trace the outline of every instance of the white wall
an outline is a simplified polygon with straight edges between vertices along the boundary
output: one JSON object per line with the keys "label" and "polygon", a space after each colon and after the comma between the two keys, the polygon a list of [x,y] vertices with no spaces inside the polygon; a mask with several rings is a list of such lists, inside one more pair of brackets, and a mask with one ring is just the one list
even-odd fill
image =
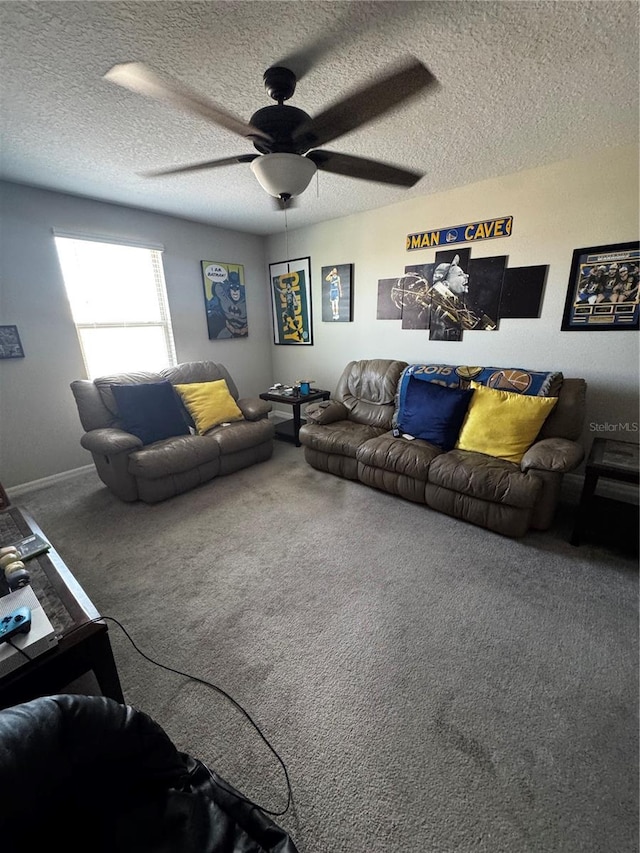
{"label": "white wall", "polygon": [[[346,363],[352,359],[376,357],[425,362],[562,370],[565,376],[584,377],[588,383],[586,440],[590,441],[588,423],[638,422],[638,332],[560,332],[573,249],[638,239],[638,147],[630,146],[518,173],[289,232],[288,258],[311,256],[314,315],[314,346],[273,346],[274,381],[290,383],[300,378],[315,378],[319,387],[333,389]],[[550,265],[540,319],[503,319],[497,332],[464,332],[462,342],[428,341],[428,332],[402,330],[400,321],[376,321],[377,280],[402,275],[405,265],[434,261],[435,249],[406,252],[406,234],[507,215],[514,216],[512,237],[469,244],[472,258],[508,254],[508,266]],[[321,322],[321,266],[354,262],[354,323]],[[267,263],[287,258],[283,234],[268,239]],[[638,432],[617,435],[638,441]]]}
{"label": "white wall", "polygon": [[[0,361],[0,481],[8,488],[91,463],[91,456],[80,447],[81,427],[69,383],[86,375],[53,241],[52,228],[164,245],[163,261],[178,361],[211,360],[226,364],[242,396],[255,395],[271,384],[271,330],[264,270],[264,238],[128,208],[2,182],[0,186],[1,205],[0,280],[0,324],[17,324],[26,358]],[[200,263],[201,259],[244,263],[249,333],[248,339],[219,341],[208,340]]]}

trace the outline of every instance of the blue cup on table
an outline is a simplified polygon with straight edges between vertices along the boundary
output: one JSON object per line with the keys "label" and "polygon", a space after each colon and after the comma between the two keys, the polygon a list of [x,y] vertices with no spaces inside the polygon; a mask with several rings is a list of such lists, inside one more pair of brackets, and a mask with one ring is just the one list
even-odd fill
{"label": "blue cup on table", "polygon": [[310,383],[305,381],[301,381],[300,384],[300,393],[303,395],[308,395],[310,392]]}

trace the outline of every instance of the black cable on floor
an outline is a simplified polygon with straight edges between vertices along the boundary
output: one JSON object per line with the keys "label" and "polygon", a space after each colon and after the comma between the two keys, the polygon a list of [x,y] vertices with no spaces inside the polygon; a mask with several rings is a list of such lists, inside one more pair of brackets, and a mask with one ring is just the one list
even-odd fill
{"label": "black cable on floor", "polygon": [[286,779],[288,795],[285,808],[281,811],[268,810],[250,799],[227,787],[213,777],[211,771],[205,764],[201,762],[209,774],[213,782],[228,793],[257,808],[266,814],[277,817],[285,814],[289,809],[292,799],[292,790],[289,775],[286,764],[249,714],[234,698],[223,689],[212,682],[158,662],[147,655],[138,647],[127,630],[116,618],[108,616],[99,616],[69,631],[65,636],[67,636],[85,625],[101,621],[110,621],[115,623],[123,632],[134,648],[141,656],[154,665],[165,670],[184,677],[213,689],[234,705],[246,718],[281,765]]}

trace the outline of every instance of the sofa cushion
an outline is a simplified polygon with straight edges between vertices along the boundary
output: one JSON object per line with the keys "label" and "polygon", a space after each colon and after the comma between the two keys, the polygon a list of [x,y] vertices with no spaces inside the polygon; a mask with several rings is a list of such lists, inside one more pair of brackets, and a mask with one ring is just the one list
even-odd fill
{"label": "sofa cushion", "polygon": [[405,362],[381,359],[371,359],[350,362],[343,371],[332,399],[342,403],[348,412],[348,420],[367,425],[386,431],[391,429],[396,389],[400,376],[406,366]]}
{"label": "sofa cushion", "polygon": [[188,435],[171,438],[131,453],[128,462],[128,469],[130,474],[137,477],[147,479],[154,479],[170,476],[185,472],[212,461],[219,460],[220,454],[220,445],[210,436],[201,436]]}
{"label": "sofa cushion", "polygon": [[471,382],[474,392],[456,447],[463,450],[483,453],[519,464],[524,454],[534,442],[545,420],[557,402],[557,398],[528,396],[490,388]]}
{"label": "sofa cushion", "polygon": [[223,423],[242,420],[243,416],[233,397],[230,393],[226,381],[223,379],[210,382],[183,384],[174,385],[194,421],[197,432],[202,435],[214,427]]}
{"label": "sofa cushion", "polygon": [[457,441],[473,392],[474,391],[447,387],[431,382],[427,382],[411,377],[409,381],[397,415],[397,429],[401,432],[429,442],[445,450],[451,450]]}
{"label": "sofa cushion", "polygon": [[486,501],[503,503],[510,506],[525,508],[533,507],[542,489],[542,481],[533,474],[523,473],[515,464],[502,459],[482,454],[455,449],[437,456],[430,462],[428,480],[430,484]]}
{"label": "sofa cushion", "polygon": [[368,440],[383,434],[387,430],[346,420],[324,425],[306,424],[301,427],[300,434],[300,441],[304,446],[320,452],[350,457],[355,459],[359,446]]}
{"label": "sofa cushion", "polygon": [[183,415],[179,401],[170,383],[166,381],[152,383],[112,385],[111,390],[117,406],[119,415],[126,431],[136,436],[146,445],[171,437],[188,434],[189,430]]}
{"label": "sofa cushion", "polygon": [[420,439],[409,440],[402,437],[396,437],[391,433],[386,433],[378,437],[370,439],[362,444],[358,449],[356,457],[360,464],[406,476],[425,482],[428,478],[429,467],[432,460],[443,452],[440,448]]}
{"label": "sofa cushion", "polygon": [[216,441],[220,449],[221,456],[252,448],[273,438],[274,432],[274,425],[267,417],[257,421],[244,421],[240,423],[234,423],[227,426],[219,425],[207,433],[206,437]]}

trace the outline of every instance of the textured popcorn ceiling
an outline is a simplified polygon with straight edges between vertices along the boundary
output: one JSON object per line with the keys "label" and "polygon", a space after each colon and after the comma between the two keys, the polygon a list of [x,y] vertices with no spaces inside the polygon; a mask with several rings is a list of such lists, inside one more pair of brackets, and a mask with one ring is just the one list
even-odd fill
{"label": "textured popcorn ceiling", "polygon": [[128,92],[101,79],[114,63],[138,59],[181,80],[247,121],[254,110],[272,103],[262,85],[264,69],[287,58],[296,72],[309,66],[290,102],[313,115],[341,95],[374,77],[408,52],[423,60],[442,85],[369,125],[333,141],[325,148],[391,162],[425,172],[425,177],[410,191],[321,173],[288,214],[290,229],[579,155],[600,148],[627,144],[638,140],[638,4],[634,2],[320,2],[293,0],[286,2],[0,2],[0,128],[2,135],[0,178],[139,207],[260,234],[283,231],[284,221],[245,164],[192,174],[150,179],[137,176],[139,172],[251,152],[250,142],[205,121]]}

